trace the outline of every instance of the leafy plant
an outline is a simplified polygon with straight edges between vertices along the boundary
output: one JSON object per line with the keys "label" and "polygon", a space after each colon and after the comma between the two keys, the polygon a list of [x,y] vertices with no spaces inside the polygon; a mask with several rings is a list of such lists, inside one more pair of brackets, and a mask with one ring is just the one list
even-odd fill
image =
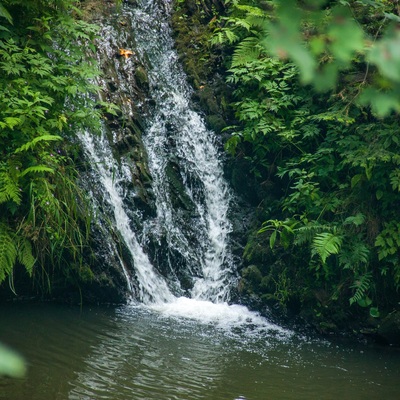
{"label": "leafy plant", "polygon": [[257,233],[261,233],[269,231],[272,231],[270,238],[270,248],[273,249],[276,243],[278,238],[280,242],[284,248],[288,248],[293,241],[294,233],[294,229],[298,222],[289,220],[284,221],[274,220],[269,220],[264,222],[262,228]]}
{"label": "leafy plant", "polygon": [[327,232],[316,234],[313,240],[312,245],[312,253],[319,255],[323,264],[325,264],[326,260],[331,254],[339,254],[342,243],[342,237],[334,232],[333,233]]}
{"label": "leafy plant", "polygon": [[[284,273],[292,292],[291,301],[297,296],[299,302],[306,304],[312,298],[317,304],[346,309],[351,303],[369,307],[371,316],[379,316],[377,304],[388,308],[397,307],[400,285],[398,207],[400,203],[399,189],[400,141],[398,119],[395,114],[399,109],[399,59],[394,50],[399,42],[398,29],[399,19],[395,14],[394,3],[377,1],[342,2],[318,2],[289,0],[284,2],[273,1],[261,5],[253,1],[233,1],[215,33],[214,43],[231,49],[232,57],[227,73],[227,82],[233,89],[232,107],[236,120],[226,131],[230,136],[226,144],[227,151],[248,168],[248,175],[254,179],[262,225],[258,230],[270,242],[261,258],[260,251],[248,252],[247,262],[255,264],[269,280],[279,282]],[[259,288],[260,296],[272,294],[273,288],[265,285],[266,294]],[[313,294],[324,292],[322,297]]]}
{"label": "leafy plant", "polygon": [[358,277],[358,279],[353,283],[351,287],[356,289],[354,294],[350,299],[350,304],[352,304],[356,302],[362,302],[361,304],[364,306],[369,306],[372,302],[371,300],[366,298],[366,294],[370,287],[371,281],[371,273],[369,272]]}
{"label": "leafy plant", "polygon": [[[400,104],[398,100],[400,77],[400,58],[395,50],[400,42],[400,36],[396,27],[400,21],[393,3],[380,1],[364,1],[352,2],[334,1],[327,7],[312,1],[300,2],[293,0],[283,2],[273,1],[275,8],[275,18],[264,26],[268,33],[267,37],[263,43],[271,53],[283,59],[289,58],[298,66],[303,84],[312,84],[318,90],[328,90],[336,87],[341,72],[351,70],[355,62],[362,62],[366,64],[363,78],[358,86],[356,98],[361,104],[369,104],[378,116],[387,116],[393,111],[400,112]],[[373,13],[377,22],[373,27],[372,23],[367,27],[359,22],[369,14]],[[369,79],[372,73],[377,74],[373,79]]]}
{"label": "leafy plant", "polygon": [[98,127],[100,123],[100,115],[90,95],[98,89],[89,81],[98,74],[95,61],[90,59],[84,47],[94,48],[92,44],[98,27],[80,20],[76,1],[4,0],[0,8],[3,28],[0,32],[0,210],[0,283],[9,276],[10,286],[14,291],[13,270],[17,265],[23,266],[28,274],[37,280],[38,275],[43,274],[47,282],[53,268],[60,268],[60,273],[74,263],[81,263],[88,237],[91,213],[86,205],[86,201],[76,182],[77,174],[74,160],[68,155],[73,146],[71,140],[78,129],[89,126]]}

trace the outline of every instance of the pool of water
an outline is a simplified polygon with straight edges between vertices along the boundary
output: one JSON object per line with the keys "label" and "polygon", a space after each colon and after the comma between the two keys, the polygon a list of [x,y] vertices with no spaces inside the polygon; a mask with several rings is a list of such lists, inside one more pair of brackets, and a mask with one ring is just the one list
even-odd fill
{"label": "pool of water", "polygon": [[195,400],[199,399],[222,400],[313,399],[400,399],[400,351],[392,348],[359,344],[341,344],[304,337],[278,327],[240,309],[202,304],[203,314],[197,312],[199,304],[182,303],[177,309],[186,309],[186,317],[173,306],[150,307],[136,306],[78,308],[52,304],[13,304],[0,307],[0,341],[19,351],[27,361],[28,369],[26,377],[21,379],[0,378],[0,400],[98,400],[102,399],[117,400],[129,399],[142,400]]}

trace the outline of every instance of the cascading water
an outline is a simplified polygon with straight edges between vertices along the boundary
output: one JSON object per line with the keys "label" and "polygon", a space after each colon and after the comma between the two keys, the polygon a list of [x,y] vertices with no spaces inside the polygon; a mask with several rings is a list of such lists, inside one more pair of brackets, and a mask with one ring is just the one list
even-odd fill
{"label": "cascading water", "polygon": [[[228,217],[230,194],[224,178],[214,134],[207,130],[200,115],[190,109],[190,100],[191,92],[175,52],[168,22],[168,12],[153,1],[143,0],[132,13],[132,27],[137,43],[138,56],[148,64],[148,72],[151,96],[155,103],[154,111],[148,122],[148,127],[144,139],[149,158],[149,167],[153,180],[153,190],[156,195],[157,219],[146,223],[158,226],[161,233],[165,235],[169,248],[175,250],[185,258],[187,267],[197,276],[190,294],[194,298],[216,302],[228,300],[233,263],[229,248],[229,235],[231,227]],[[180,209],[173,204],[170,194],[168,168],[174,168],[176,173],[183,183],[184,194],[193,206],[191,219],[187,220]],[[168,3],[163,6],[168,9]]]}
{"label": "cascading water", "polygon": [[[168,4],[145,0],[133,6],[123,6],[117,22],[123,21],[123,29],[116,23],[103,26],[102,39],[99,43],[100,52],[114,62],[113,68],[120,74],[124,70],[124,76],[119,76],[118,80],[127,103],[138,102],[131,76],[138,64],[146,66],[148,81],[148,103],[151,103],[144,125],[143,140],[146,152],[154,201],[155,215],[146,216],[129,208],[125,198],[136,194],[124,192],[123,182],[131,179],[129,172],[124,173],[124,163],[130,163],[126,156],[117,162],[104,134],[94,142],[88,134],[80,136],[96,175],[104,188],[104,201],[108,206],[115,221],[115,227],[124,241],[133,260],[140,301],[147,303],[161,303],[170,301],[173,297],[172,292],[178,296],[185,292],[188,297],[216,302],[228,302],[234,267],[229,247],[229,235],[231,227],[228,217],[230,194],[224,178],[217,143],[213,133],[207,130],[201,117],[191,109],[190,101],[191,91],[179,64],[168,24]],[[122,44],[135,50],[132,59],[116,58],[115,53]],[[182,288],[182,274],[187,280]],[[149,255],[149,247],[157,249]],[[121,261],[127,277],[130,275]]]}
{"label": "cascading water", "polygon": [[[96,138],[96,144],[91,135],[86,133],[79,136],[95,173],[98,177],[97,181],[101,184],[105,191],[105,196],[104,200],[111,206],[115,222],[116,228],[122,236],[127,247],[133,259],[139,287],[139,292],[137,296],[139,300],[145,303],[171,301],[173,297],[168,288],[164,280],[154,269],[140,246],[134,233],[130,225],[130,219],[124,208],[122,188],[120,182],[127,177],[120,173],[104,134]],[[128,288],[133,291],[129,274],[121,260],[121,265],[128,282]]]}
{"label": "cascading water", "polygon": [[[101,185],[102,209],[108,211],[108,215],[130,255],[131,263],[119,256],[126,277],[132,284],[133,296],[147,307],[166,317],[190,318],[228,329],[250,326],[252,333],[270,331],[286,334],[284,330],[240,305],[228,305],[230,291],[236,280],[230,245],[231,225],[228,218],[231,196],[227,183],[224,179],[221,158],[214,134],[207,129],[200,115],[191,109],[191,89],[179,64],[168,24],[168,4],[155,0],[141,0],[133,6],[124,5],[115,19],[103,24],[99,51],[107,61],[107,67],[116,71],[111,87],[119,86],[122,100],[129,106],[125,113],[133,115],[132,106],[135,102],[147,103],[149,108],[143,107],[144,123],[143,139],[151,182],[152,199],[154,212],[145,212],[131,208],[137,193],[126,188],[132,184],[132,171],[139,166],[125,153],[113,156],[112,148],[118,140],[116,131],[106,137],[104,132],[94,139],[87,134],[80,136],[92,168],[92,179]],[[147,73],[148,99],[138,99],[133,77],[138,67],[145,65]],[[115,53],[122,45],[135,51],[132,58],[116,58]],[[101,86],[108,86],[105,80]],[[128,266],[133,263],[133,271]]]}

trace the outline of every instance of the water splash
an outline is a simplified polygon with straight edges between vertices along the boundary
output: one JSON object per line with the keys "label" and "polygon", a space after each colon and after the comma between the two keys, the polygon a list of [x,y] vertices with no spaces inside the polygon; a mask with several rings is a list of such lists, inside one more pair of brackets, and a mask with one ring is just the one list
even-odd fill
{"label": "water splash", "polygon": [[205,300],[191,299],[184,297],[180,297],[169,303],[155,304],[149,306],[150,309],[159,313],[165,318],[176,318],[180,320],[184,319],[199,322],[204,325],[208,325],[213,326],[227,334],[238,335],[243,334],[247,337],[272,336],[283,339],[291,336],[292,332],[269,321],[258,313],[250,311],[246,306],[235,304],[229,305],[226,303],[213,303]]}

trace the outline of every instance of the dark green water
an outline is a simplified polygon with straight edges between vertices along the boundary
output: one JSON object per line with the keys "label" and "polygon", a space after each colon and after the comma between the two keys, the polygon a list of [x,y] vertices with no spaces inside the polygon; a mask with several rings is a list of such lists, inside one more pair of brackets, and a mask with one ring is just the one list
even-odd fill
{"label": "dark green water", "polygon": [[252,327],[227,329],[210,322],[206,323],[188,319],[168,317],[153,310],[131,307],[109,308],[99,307],[78,309],[57,305],[9,305],[0,307],[0,340],[18,350],[26,358],[29,368],[25,379],[0,378],[0,399],[12,400],[111,399],[115,400],[130,399],[228,400],[241,399],[253,400],[284,399],[400,399],[400,352],[395,349],[375,346],[335,344],[288,335],[280,335],[266,329],[257,333]]}

